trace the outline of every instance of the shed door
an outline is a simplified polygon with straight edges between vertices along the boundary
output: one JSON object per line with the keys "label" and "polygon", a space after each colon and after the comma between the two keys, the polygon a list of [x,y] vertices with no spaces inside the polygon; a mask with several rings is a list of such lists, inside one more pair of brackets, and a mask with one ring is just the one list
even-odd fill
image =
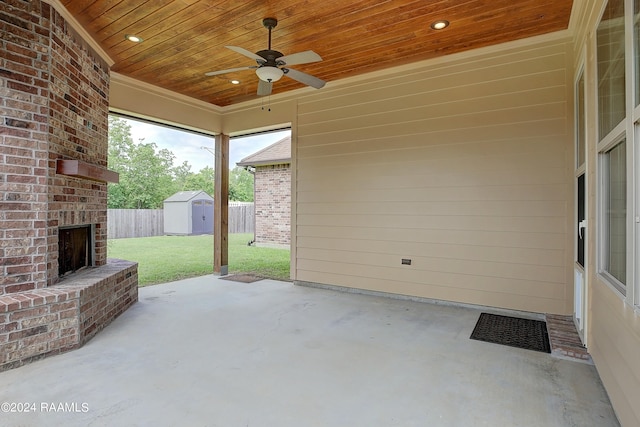
{"label": "shed door", "polygon": [[205,234],[205,225],[206,217],[204,200],[196,200],[192,202],[192,234]]}
{"label": "shed door", "polygon": [[214,225],[213,221],[214,211],[214,205],[213,201],[209,200],[204,200],[203,211],[204,209],[203,233],[208,234],[212,234]]}
{"label": "shed door", "polygon": [[192,202],[192,234],[209,234],[213,233],[213,219],[214,205],[212,200],[196,200]]}

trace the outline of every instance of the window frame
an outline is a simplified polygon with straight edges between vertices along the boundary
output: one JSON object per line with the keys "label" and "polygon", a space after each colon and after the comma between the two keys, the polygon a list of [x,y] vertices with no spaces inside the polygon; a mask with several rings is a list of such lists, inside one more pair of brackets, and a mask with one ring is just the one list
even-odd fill
{"label": "window frame", "polygon": [[[635,49],[640,47],[634,40],[634,0],[622,0],[624,11],[624,38],[623,42],[625,86],[624,90],[625,102],[624,117],[604,136],[599,126],[603,123],[600,108],[601,96],[600,89],[603,85],[598,66],[598,31],[610,2],[616,0],[606,0],[604,4],[594,32],[592,48],[596,58],[594,65],[595,78],[596,147],[596,272],[601,281],[617,293],[627,303],[636,306],[636,310],[640,312],[640,284],[634,264],[635,251],[639,244],[637,225],[632,222],[633,215],[638,215],[634,210],[637,203],[636,190],[633,179],[638,170],[632,157],[637,157],[637,147],[640,131],[636,131],[635,123],[640,121],[640,105],[635,107],[635,97],[636,73],[640,71],[635,69]],[[609,250],[607,246],[607,230],[609,223],[605,224],[608,189],[608,175],[604,164],[608,152],[624,139],[626,143],[626,216],[625,220],[626,252],[625,285],[606,270],[605,260]]]}
{"label": "window frame", "polygon": [[[586,119],[586,95],[587,91],[586,80],[586,73],[584,63],[582,63],[578,69],[577,76],[574,82],[574,92],[575,90],[574,102],[575,106],[574,119],[575,126],[574,127],[575,136],[574,141],[575,145],[574,150],[575,159],[574,164],[576,178],[581,174],[585,173],[588,154],[587,150]],[[581,164],[580,161],[581,142],[582,144],[582,152],[583,158]]]}
{"label": "window frame", "polygon": [[[625,123],[629,116],[629,102],[633,95],[628,93],[630,85],[630,66],[633,59],[630,55],[629,41],[631,36],[629,28],[629,7],[633,0],[605,0],[594,33],[595,75],[596,95],[596,137],[599,142],[611,139],[611,135],[617,135],[616,129],[620,124]],[[600,51],[600,38],[601,30],[607,28],[616,29],[615,23],[620,23],[619,18],[610,19],[602,23],[609,6],[614,1],[621,2],[624,14],[621,19],[623,28],[622,33],[622,41],[616,39],[616,43],[612,43],[610,37],[612,33],[602,32],[605,41],[604,46],[609,46],[609,53],[615,52],[623,54],[623,61],[611,61],[615,56],[611,57],[602,74],[601,64],[598,55]],[[604,76],[616,76],[621,69],[624,82],[624,87],[620,93],[624,98],[623,114],[616,124],[604,119],[605,116],[614,114],[619,110],[610,108],[602,114],[601,107],[605,105],[602,101],[606,99],[616,99],[611,95],[617,95],[610,91],[606,97],[601,96],[601,87],[612,87],[616,80],[611,78],[600,80]],[[605,123],[611,128],[605,134],[602,128]],[[609,102],[609,107],[617,105]]]}
{"label": "window frame", "polygon": [[[627,145],[627,150],[633,151],[627,154],[627,233],[628,238],[627,245],[627,261],[628,265],[627,270],[628,281],[631,292],[628,298],[635,308],[636,312],[640,315],[640,118],[636,120],[640,111],[640,106],[634,110],[634,122],[633,141],[631,146]],[[635,71],[640,73],[640,69]]]}
{"label": "window frame", "polygon": [[598,166],[600,179],[599,186],[600,190],[598,199],[599,213],[599,252],[598,273],[605,282],[611,286],[619,293],[623,296],[627,295],[629,287],[629,241],[628,234],[629,202],[628,195],[629,171],[626,167],[625,180],[626,178],[625,211],[625,283],[622,282],[607,270],[607,262],[610,251],[606,243],[610,242],[609,235],[609,227],[607,208],[607,202],[610,188],[608,184],[609,175],[608,171],[607,156],[609,152],[623,142],[625,143],[625,161],[629,156],[628,151],[629,139],[624,131],[620,133],[608,136],[607,140],[598,145]]}
{"label": "window frame", "polygon": [[627,247],[629,252],[627,262],[631,264],[627,269],[627,274],[632,276],[627,281],[632,285],[628,287],[632,294],[626,297],[640,316],[640,5],[633,0],[627,0],[626,6],[628,10],[625,17],[627,40],[627,52],[631,57],[627,66],[627,72],[630,77],[627,89],[628,93],[633,94],[634,98],[630,103],[632,115],[630,128],[633,136],[633,142],[627,145],[627,172],[628,183],[627,187],[628,223],[628,238]]}
{"label": "window frame", "polygon": [[[573,193],[575,210],[573,215],[574,221],[577,219],[578,205],[579,202],[577,193],[579,177],[584,176],[585,198],[588,193],[587,167],[588,151],[586,123],[587,119],[586,99],[587,93],[586,66],[583,54],[574,81],[574,148],[574,189]],[[588,249],[585,244],[583,255],[583,264],[580,264],[578,254],[578,241],[577,236],[573,235],[574,249],[574,255],[573,260],[576,267],[581,269],[584,275],[587,271]],[[585,205],[585,220],[589,223],[588,205]],[[580,146],[581,142],[584,157],[582,163],[580,163]],[[579,229],[575,226],[574,233],[579,233]]]}

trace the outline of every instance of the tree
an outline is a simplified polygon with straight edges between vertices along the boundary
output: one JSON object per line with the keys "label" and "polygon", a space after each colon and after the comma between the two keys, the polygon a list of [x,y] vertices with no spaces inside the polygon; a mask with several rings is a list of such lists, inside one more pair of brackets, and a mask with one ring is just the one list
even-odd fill
{"label": "tree", "polygon": [[186,191],[190,189],[186,186],[193,173],[191,171],[191,166],[186,160],[182,164],[173,168],[174,184],[178,191]]}
{"label": "tree", "polygon": [[[243,168],[237,167],[230,171],[229,184],[229,200],[236,201],[245,201],[249,202],[253,201],[253,184],[253,176]],[[213,197],[215,192],[214,185],[215,172],[213,168],[207,166],[197,173],[191,173],[184,182],[183,191],[194,191],[203,190]]]}
{"label": "tree", "polygon": [[174,156],[170,150],[162,149],[156,152],[157,147],[156,143],[136,144],[130,154],[131,162],[126,181],[130,190],[126,208],[147,209],[154,209],[161,208],[164,200],[176,192],[172,173]]}
{"label": "tree", "polygon": [[254,178],[252,174],[243,168],[237,166],[230,171],[229,182],[229,200],[238,201],[250,202],[254,200]]}
{"label": "tree", "polygon": [[120,185],[124,182],[127,171],[128,158],[127,154],[134,144],[130,132],[131,128],[126,121],[110,115],[108,121],[109,121],[108,140],[109,144],[108,149],[108,168],[120,174],[120,183],[116,184],[112,183],[108,183],[108,189],[107,202],[109,208],[120,208],[126,204],[127,194],[127,189],[125,185]]}
{"label": "tree", "polygon": [[134,143],[130,133],[130,126],[122,119],[110,115],[109,120],[109,168],[120,174],[120,183],[108,185],[108,208],[153,209],[162,207],[162,202],[176,191],[173,163],[175,156],[170,150],[164,149],[157,151],[158,146],[154,143]]}
{"label": "tree", "polygon": [[[174,167],[175,156],[171,150],[159,149],[155,143],[143,143],[142,139],[136,145],[131,136],[131,126],[123,119],[109,115],[109,135],[108,168],[120,174],[119,184],[108,184],[108,208],[117,209],[152,209],[161,208],[164,200],[178,191],[204,191],[214,197],[214,169],[208,166],[196,173],[191,172],[191,165],[186,161]],[[229,184],[229,199],[235,201],[253,201],[253,176],[243,168],[237,167],[230,171]]]}
{"label": "tree", "polygon": [[214,196],[215,189],[214,188],[214,169],[208,166],[199,171],[197,174],[191,173],[187,178],[183,187],[185,191],[196,191],[200,190],[204,191],[210,195]]}

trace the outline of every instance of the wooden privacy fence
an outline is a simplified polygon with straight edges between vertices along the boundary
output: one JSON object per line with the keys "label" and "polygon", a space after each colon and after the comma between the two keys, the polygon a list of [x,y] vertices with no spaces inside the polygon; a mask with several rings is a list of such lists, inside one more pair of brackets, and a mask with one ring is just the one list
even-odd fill
{"label": "wooden privacy fence", "polygon": [[[108,239],[160,236],[164,234],[164,214],[162,209],[108,209],[107,221]],[[228,217],[229,221],[228,230],[229,233],[254,233],[255,217],[254,203],[250,202],[229,202],[229,213]]]}
{"label": "wooden privacy fence", "polygon": [[146,237],[164,235],[163,209],[108,209],[107,216],[107,223],[108,239],[138,237]]}
{"label": "wooden privacy fence", "polygon": [[228,217],[228,233],[253,233],[255,224],[255,214],[254,203],[250,202],[229,202]]}

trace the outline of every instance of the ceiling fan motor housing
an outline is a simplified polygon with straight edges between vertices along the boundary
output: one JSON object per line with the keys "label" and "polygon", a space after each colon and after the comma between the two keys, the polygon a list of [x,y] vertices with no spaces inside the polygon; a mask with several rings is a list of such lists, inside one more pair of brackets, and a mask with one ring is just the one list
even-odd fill
{"label": "ceiling fan motor housing", "polygon": [[273,66],[284,65],[284,63],[278,63],[277,59],[284,56],[281,52],[269,49],[256,52],[256,54],[260,56],[266,60],[266,63],[263,65]]}

